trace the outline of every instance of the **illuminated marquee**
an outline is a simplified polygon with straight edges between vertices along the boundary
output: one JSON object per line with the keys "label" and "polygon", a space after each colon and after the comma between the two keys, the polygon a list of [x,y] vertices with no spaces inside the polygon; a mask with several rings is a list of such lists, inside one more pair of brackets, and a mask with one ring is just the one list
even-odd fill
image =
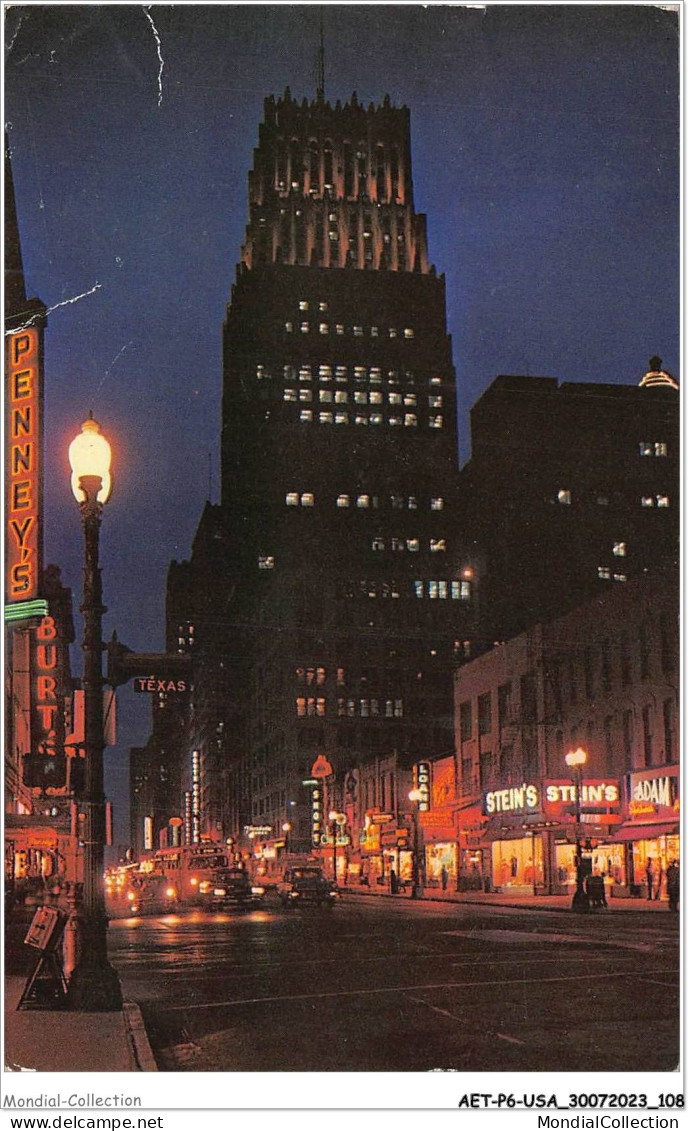
{"label": "illuminated marquee", "polygon": [[525,782],[521,785],[488,792],[484,796],[484,813],[489,815],[497,813],[518,812],[530,812],[539,808],[540,803],[539,790],[535,784]]}
{"label": "illuminated marquee", "polygon": [[[65,673],[65,647],[60,638],[57,624],[52,616],[48,615],[43,617],[31,634],[30,672],[31,676],[31,753],[35,758],[54,763],[59,768],[59,761],[65,758]],[[64,792],[64,767],[60,773],[56,772],[47,792],[56,793]]]}
{"label": "illuminated marquee", "polygon": [[6,599],[9,604],[37,597],[40,566],[40,452],[41,404],[39,370],[39,335],[37,329],[26,329],[7,336],[7,391],[6,496]]}
{"label": "illuminated marquee", "polygon": [[420,792],[421,796],[418,802],[418,812],[426,812],[430,807],[430,766],[428,762],[421,762],[414,766],[414,788]]}

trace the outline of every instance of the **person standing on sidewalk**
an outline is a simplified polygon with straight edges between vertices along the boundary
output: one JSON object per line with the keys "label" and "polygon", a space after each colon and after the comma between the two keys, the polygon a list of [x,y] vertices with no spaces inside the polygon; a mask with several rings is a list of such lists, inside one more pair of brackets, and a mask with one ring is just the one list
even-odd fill
{"label": "person standing on sidewalk", "polygon": [[673,859],[667,870],[667,890],[670,911],[677,912],[678,908],[680,893],[680,872],[678,863]]}
{"label": "person standing on sidewalk", "polygon": [[441,869],[441,887],[443,892],[447,890],[448,882],[448,870],[444,864]]}
{"label": "person standing on sidewalk", "polygon": [[662,883],[664,876],[664,872],[661,859],[660,858],[659,865],[659,871],[658,873],[656,889],[654,897],[655,901],[660,900],[661,894]]}
{"label": "person standing on sidewalk", "polygon": [[390,891],[392,895],[396,895],[398,892],[398,884],[397,875],[393,866],[390,870]]}
{"label": "person standing on sidewalk", "polygon": [[648,858],[646,868],[647,898],[650,902],[653,897],[654,873],[654,867],[652,858]]}

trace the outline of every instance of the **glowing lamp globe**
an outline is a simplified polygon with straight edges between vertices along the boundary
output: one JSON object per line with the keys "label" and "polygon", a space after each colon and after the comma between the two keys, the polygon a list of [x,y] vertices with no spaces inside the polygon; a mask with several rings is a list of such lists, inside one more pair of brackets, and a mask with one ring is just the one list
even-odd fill
{"label": "glowing lamp globe", "polygon": [[579,747],[579,748],[566,754],[565,759],[567,765],[572,768],[582,766],[587,762],[587,752],[583,749]]}
{"label": "glowing lamp globe", "polygon": [[72,471],[71,480],[71,488],[78,503],[86,502],[86,495],[80,484],[80,480],[85,477],[99,477],[102,484],[97,496],[97,501],[103,505],[109,497],[112,485],[110,470],[111,458],[111,449],[109,443],[102,434],[98,422],[91,416],[81,425],[81,432],[71,443],[69,449],[69,460]]}

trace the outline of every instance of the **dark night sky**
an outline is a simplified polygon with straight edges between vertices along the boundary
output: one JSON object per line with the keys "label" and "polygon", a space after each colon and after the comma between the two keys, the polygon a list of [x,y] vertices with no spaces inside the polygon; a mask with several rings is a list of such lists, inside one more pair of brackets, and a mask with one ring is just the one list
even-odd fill
{"label": "dark night sky", "polygon": [[[81,577],[80,524],[68,483],[67,445],[91,407],[113,445],[115,488],[104,517],[102,543],[106,627],[139,651],[163,648],[165,583],[169,560],[185,558],[209,488],[209,452],[213,501],[218,501],[222,321],[247,216],[246,185],[265,94],[315,95],[319,9],[314,6],[151,5],[164,66],[159,106],[157,37],[143,6],[16,5],[6,10],[6,123],[11,147],[27,289],[54,309],[46,333],[45,559],[58,563],[79,604]],[[379,102],[385,93],[410,107],[416,208],[427,213],[431,259],[447,277],[449,326],[458,376],[462,462],[468,455],[468,411],[499,372],[547,375],[562,379],[637,383],[655,351],[679,377],[678,28],[676,13],[645,5],[426,7],[414,5],[325,5],[326,97]],[[127,687],[118,693],[119,742],[106,756],[108,785],[118,810],[117,838],[126,841],[126,748],[146,741],[149,707]]]}

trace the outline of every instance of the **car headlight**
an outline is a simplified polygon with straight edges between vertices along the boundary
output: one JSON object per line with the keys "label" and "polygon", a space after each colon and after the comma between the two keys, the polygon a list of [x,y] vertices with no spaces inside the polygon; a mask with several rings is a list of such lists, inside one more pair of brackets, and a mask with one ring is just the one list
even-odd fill
{"label": "car headlight", "polygon": [[265,888],[261,886],[254,886],[250,889],[253,895],[261,895],[265,894]]}
{"label": "car headlight", "polygon": [[193,886],[197,886],[198,884],[198,880],[195,876],[190,879],[190,885]]}
{"label": "car headlight", "polygon": [[169,898],[175,898],[176,896],[176,892],[174,888],[168,888],[166,891],[166,896]]}
{"label": "car headlight", "polygon": [[136,895],[132,892],[130,890],[127,894],[127,899],[130,901],[134,901]]}
{"label": "car headlight", "polygon": [[214,895],[219,896],[225,896],[226,894],[226,889],[224,888],[215,888],[214,891]]}

